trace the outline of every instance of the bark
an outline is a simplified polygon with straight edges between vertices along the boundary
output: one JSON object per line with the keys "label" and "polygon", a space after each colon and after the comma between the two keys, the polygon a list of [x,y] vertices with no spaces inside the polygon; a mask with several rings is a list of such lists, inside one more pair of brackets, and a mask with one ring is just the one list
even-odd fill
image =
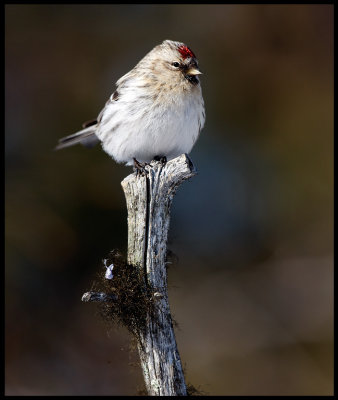
{"label": "bark", "polygon": [[145,284],[152,288],[154,295],[155,311],[148,315],[146,329],[139,334],[138,348],[146,386],[149,395],[169,396],[178,395],[187,395],[187,391],[180,358],[177,348],[170,310],[167,290],[166,249],[169,224],[171,203],[178,187],[186,180],[195,175],[195,169],[188,156],[184,154],[164,164],[159,161],[152,161],[151,165],[145,167],[147,174],[143,176],[138,176],[134,173],[125,178],[121,183],[125,194],[128,212],[128,262],[140,270],[144,275]]}

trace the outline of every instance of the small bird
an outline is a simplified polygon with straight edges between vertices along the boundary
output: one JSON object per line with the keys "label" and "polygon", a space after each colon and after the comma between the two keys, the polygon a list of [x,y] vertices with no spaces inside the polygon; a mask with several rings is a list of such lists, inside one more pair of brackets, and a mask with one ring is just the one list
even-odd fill
{"label": "small bird", "polygon": [[101,141],[103,150],[111,156],[116,162],[140,168],[154,159],[170,160],[184,153],[189,153],[194,145],[205,122],[205,116],[204,103],[199,78],[200,72],[197,59],[192,50],[182,42],[166,40],[154,48],[129,72],[120,78],[116,83],[116,89],[104,106],[97,119],[84,123],[80,131],[72,135],[60,139],[56,149],[60,149],[80,143],[87,147],[91,147]]}

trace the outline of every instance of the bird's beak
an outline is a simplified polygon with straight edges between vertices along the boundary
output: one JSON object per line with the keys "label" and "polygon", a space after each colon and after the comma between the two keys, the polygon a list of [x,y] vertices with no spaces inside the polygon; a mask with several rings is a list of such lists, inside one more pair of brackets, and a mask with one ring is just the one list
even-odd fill
{"label": "bird's beak", "polygon": [[203,73],[196,68],[192,67],[190,68],[186,71],[187,76],[188,75],[193,75],[191,76],[200,75]]}

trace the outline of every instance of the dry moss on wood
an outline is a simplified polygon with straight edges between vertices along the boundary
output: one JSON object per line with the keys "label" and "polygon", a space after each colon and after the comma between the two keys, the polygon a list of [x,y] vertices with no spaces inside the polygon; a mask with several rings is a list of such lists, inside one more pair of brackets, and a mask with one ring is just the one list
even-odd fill
{"label": "dry moss on wood", "polygon": [[[144,277],[138,268],[128,264],[125,258],[119,250],[113,249],[102,262],[102,269],[97,275],[97,279],[93,282],[91,294],[96,293],[99,313],[104,320],[110,325],[123,326],[131,333],[137,337],[140,331],[144,333],[146,326],[147,316],[155,317],[154,309],[156,298],[156,291],[149,284],[145,284]],[[167,253],[166,264],[167,268],[178,263],[178,258],[172,251],[168,250]],[[113,273],[113,278],[108,280],[105,276],[106,266],[114,264]],[[177,322],[173,319],[173,325],[177,327]],[[103,295],[104,299],[100,300]]]}
{"label": "dry moss on wood", "polygon": [[[144,278],[140,273],[138,269],[128,264],[122,254],[117,250],[112,250],[103,263],[102,272],[93,286],[94,291],[103,293],[114,296],[114,300],[107,302],[98,302],[99,312],[106,321],[117,325],[126,327],[131,334],[138,336],[140,331],[145,332],[147,315],[153,315],[154,304],[153,291],[149,285],[145,285]],[[113,279],[106,279],[105,274],[106,270],[105,265],[113,264]]]}
{"label": "dry moss on wood", "polygon": [[166,246],[170,216],[170,207],[177,188],[186,180],[195,175],[196,171],[189,157],[185,154],[166,163],[155,161],[145,166],[146,173],[142,176],[131,174],[121,182],[126,197],[128,214],[128,257],[126,261],[118,251],[111,252],[105,261],[106,273],[102,273],[93,288],[96,292],[89,292],[84,295],[82,301],[99,301],[99,309],[107,322],[125,326],[136,337],[143,372],[148,395],[188,395],[176,342],[170,310],[167,288],[167,279],[168,255]]}

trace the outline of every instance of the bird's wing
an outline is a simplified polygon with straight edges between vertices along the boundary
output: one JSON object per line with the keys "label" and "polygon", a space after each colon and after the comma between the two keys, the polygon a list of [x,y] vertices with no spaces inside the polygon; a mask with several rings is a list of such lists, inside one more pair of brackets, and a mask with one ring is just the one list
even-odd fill
{"label": "bird's wing", "polygon": [[[102,118],[103,115],[108,106],[115,102],[119,99],[119,92],[116,90],[115,90],[108,100],[95,121],[96,121],[95,123],[98,124],[101,122]],[[93,121],[89,121],[89,122],[93,122],[94,125],[94,121],[93,119]]]}
{"label": "bird's wing", "polygon": [[[101,111],[98,116],[96,122],[97,126],[99,125],[102,120],[103,115],[109,106],[116,102],[122,97],[124,93],[124,89],[128,87],[131,78],[132,81],[135,77],[135,68],[133,68],[133,69],[121,77],[116,83],[116,89],[110,97]],[[89,123],[93,123],[94,125],[94,119],[93,121],[89,121]],[[89,126],[91,125],[86,125]]]}

